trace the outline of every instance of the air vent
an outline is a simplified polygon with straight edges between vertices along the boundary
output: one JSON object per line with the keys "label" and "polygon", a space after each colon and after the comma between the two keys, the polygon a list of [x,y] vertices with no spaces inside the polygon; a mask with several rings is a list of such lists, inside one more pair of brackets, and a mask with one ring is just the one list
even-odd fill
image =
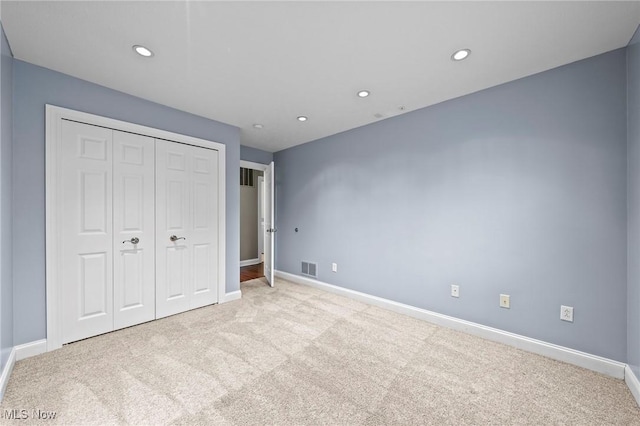
{"label": "air vent", "polygon": [[301,266],[301,273],[304,275],[313,277],[317,277],[317,263],[313,263],[304,261],[302,261]]}

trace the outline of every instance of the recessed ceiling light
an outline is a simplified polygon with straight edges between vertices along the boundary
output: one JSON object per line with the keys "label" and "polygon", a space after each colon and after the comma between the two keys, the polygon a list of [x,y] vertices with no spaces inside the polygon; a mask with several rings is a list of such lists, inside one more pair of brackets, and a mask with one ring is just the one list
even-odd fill
{"label": "recessed ceiling light", "polygon": [[451,57],[451,59],[455,61],[459,61],[463,60],[469,56],[472,50],[468,49],[462,49],[453,53]]}
{"label": "recessed ceiling light", "polygon": [[150,57],[154,55],[152,51],[144,46],[138,45],[131,46],[135,52],[144,57]]}
{"label": "recessed ceiling light", "polygon": [[253,123],[253,128],[258,129],[263,129],[264,126],[263,125],[259,123],[255,123],[254,125]]}
{"label": "recessed ceiling light", "polygon": [[362,90],[357,93],[357,95],[358,97],[363,98],[368,97],[370,94],[371,93],[367,90]]}
{"label": "recessed ceiling light", "polygon": [[298,121],[303,122],[307,121],[309,119],[305,116],[298,116],[297,119]]}

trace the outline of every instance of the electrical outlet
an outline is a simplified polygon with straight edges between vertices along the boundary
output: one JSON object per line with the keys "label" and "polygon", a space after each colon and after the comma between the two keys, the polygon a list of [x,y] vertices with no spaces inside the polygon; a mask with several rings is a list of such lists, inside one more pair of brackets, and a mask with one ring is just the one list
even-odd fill
{"label": "electrical outlet", "polygon": [[510,296],[505,294],[500,294],[500,307],[508,309],[510,309]]}
{"label": "electrical outlet", "polygon": [[332,272],[337,272],[338,268],[338,267],[337,263],[332,263]]}
{"label": "electrical outlet", "polygon": [[451,285],[451,296],[454,297],[458,298],[459,296],[459,286],[457,285]]}
{"label": "electrical outlet", "polygon": [[561,305],[561,310],[560,319],[564,321],[573,322],[573,307]]}

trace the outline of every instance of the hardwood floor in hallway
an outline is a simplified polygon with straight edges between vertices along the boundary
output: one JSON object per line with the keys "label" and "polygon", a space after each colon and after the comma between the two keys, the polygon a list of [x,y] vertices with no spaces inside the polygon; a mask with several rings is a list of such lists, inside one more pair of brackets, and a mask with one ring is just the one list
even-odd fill
{"label": "hardwood floor in hallway", "polygon": [[264,276],[263,263],[259,263],[259,264],[242,267],[240,269],[240,282],[244,282],[252,279],[259,278]]}

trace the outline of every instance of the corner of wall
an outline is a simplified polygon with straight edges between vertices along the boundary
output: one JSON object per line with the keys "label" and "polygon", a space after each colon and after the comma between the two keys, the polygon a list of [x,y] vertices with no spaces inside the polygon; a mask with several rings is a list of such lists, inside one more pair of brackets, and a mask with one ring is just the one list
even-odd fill
{"label": "corner of wall", "polygon": [[625,382],[636,401],[640,407],[640,381],[631,368],[627,365],[625,368]]}
{"label": "corner of wall", "polygon": [[627,261],[627,362],[629,366],[629,372],[635,374],[636,381],[631,383],[637,383],[637,378],[640,374],[640,266],[636,260],[640,252],[640,186],[639,182],[640,178],[640,121],[637,117],[640,110],[640,25],[626,48],[626,78],[627,124],[626,128],[627,136]]}
{"label": "corner of wall", "polygon": [[13,196],[12,173],[12,165],[13,121],[12,117],[13,101],[13,56],[3,28],[0,22],[0,113],[0,368],[10,367],[14,344],[13,321],[13,284],[12,261],[12,200]]}
{"label": "corner of wall", "polygon": [[6,363],[0,371],[0,402],[3,400],[8,383],[11,376],[12,371],[15,364],[15,349],[12,349],[9,357]]}
{"label": "corner of wall", "polygon": [[0,401],[3,397],[15,362],[15,355],[13,325],[12,237],[12,160],[13,121],[12,117],[13,101],[13,55],[0,18],[0,114],[0,372]]}

